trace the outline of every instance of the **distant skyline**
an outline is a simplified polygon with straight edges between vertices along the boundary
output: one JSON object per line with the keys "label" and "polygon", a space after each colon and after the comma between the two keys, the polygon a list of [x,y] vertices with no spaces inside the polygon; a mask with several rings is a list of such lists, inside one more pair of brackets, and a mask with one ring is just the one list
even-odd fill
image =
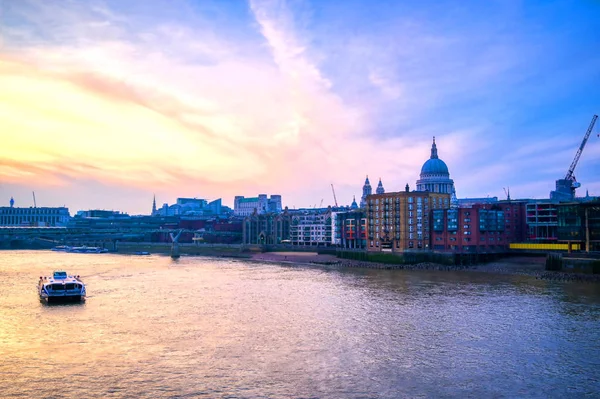
{"label": "distant skyline", "polygon": [[[416,2],[339,0],[287,1],[277,0],[223,1],[219,0],[65,1],[9,0],[0,3],[0,206],[8,206],[12,195],[18,207],[33,206],[32,190],[39,206],[68,206],[72,214],[81,209],[112,209],[134,214],[149,214],[154,193],[158,205],[175,202],[177,197],[220,198],[232,208],[234,195],[281,194],[284,206],[299,208],[333,204],[332,182],[339,204],[347,205],[360,196],[366,174],[375,186],[380,177],[387,192],[403,190],[407,182],[413,190],[423,163],[428,159],[433,135],[441,158],[447,163],[459,197],[505,197],[504,188],[510,187],[511,198],[547,198],[557,179],[565,175],[593,115],[600,113],[600,1],[422,1]],[[600,126],[598,122],[577,167],[578,195],[600,195]]]}

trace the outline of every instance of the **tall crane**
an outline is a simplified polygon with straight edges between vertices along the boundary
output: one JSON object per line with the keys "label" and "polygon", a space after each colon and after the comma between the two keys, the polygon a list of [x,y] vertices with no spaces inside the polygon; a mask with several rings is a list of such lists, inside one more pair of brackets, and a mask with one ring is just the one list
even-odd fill
{"label": "tall crane", "polygon": [[505,188],[503,188],[505,193],[507,197],[507,201],[510,201],[511,200],[510,195],[510,188],[508,188],[508,190]]}
{"label": "tall crane", "polygon": [[583,139],[570,166],[564,179],[560,179],[556,180],[556,190],[550,193],[550,197],[552,200],[565,201],[572,201],[575,196],[575,189],[580,187],[581,185],[575,178],[574,172],[584,148],[599,116],[594,115],[588,129],[585,134]]}
{"label": "tall crane", "polygon": [[335,192],[333,184],[331,184],[331,186],[333,194],[335,205],[337,208],[338,206],[338,205]]}

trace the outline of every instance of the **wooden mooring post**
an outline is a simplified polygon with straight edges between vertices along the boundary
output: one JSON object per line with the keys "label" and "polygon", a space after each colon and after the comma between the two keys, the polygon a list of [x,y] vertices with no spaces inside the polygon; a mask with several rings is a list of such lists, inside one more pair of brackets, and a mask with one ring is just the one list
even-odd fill
{"label": "wooden mooring post", "polygon": [[562,269],[563,263],[563,259],[562,254],[548,253],[546,259],[545,270],[550,271],[561,271]]}

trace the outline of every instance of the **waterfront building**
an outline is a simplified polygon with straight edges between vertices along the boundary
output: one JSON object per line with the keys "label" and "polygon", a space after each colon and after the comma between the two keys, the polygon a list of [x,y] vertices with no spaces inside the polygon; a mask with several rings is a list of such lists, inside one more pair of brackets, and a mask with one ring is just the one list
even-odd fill
{"label": "waterfront building", "polygon": [[558,218],[557,203],[549,200],[538,200],[536,201],[532,201],[526,204],[526,220],[528,231],[527,239],[530,241],[542,243],[550,243],[558,241]]}
{"label": "waterfront building", "polygon": [[556,204],[558,218],[557,237],[559,242],[574,243],[579,243],[581,248],[585,249],[587,252],[594,251],[600,251],[600,199],[594,201],[566,203]]}
{"label": "waterfront building", "polygon": [[331,213],[332,233],[332,240],[331,244],[335,246],[340,246],[341,242],[340,232],[341,228],[339,224],[338,217],[339,214],[344,212],[345,211],[339,212],[341,211],[333,211],[333,209]]}
{"label": "waterfront building", "polygon": [[417,191],[426,191],[434,193],[442,193],[450,195],[454,206],[458,205],[457,204],[454,183],[450,176],[448,168],[445,162],[439,158],[434,136],[431,151],[430,158],[423,164],[420,175],[420,179],[416,181]]}
{"label": "waterfront building", "polygon": [[322,209],[313,209],[299,211],[292,214],[290,229],[290,240],[293,245],[306,246],[329,246],[334,242],[332,216],[332,207]]}
{"label": "waterfront building", "polygon": [[346,249],[366,249],[367,231],[367,222],[366,211],[363,209],[352,209],[354,210],[343,212],[336,212],[333,217],[335,221],[334,228],[335,243],[338,247]]}
{"label": "waterfront building", "polygon": [[280,244],[283,242],[288,242],[290,238],[291,215],[286,206],[283,212],[273,213],[275,212],[264,213],[254,212],[250,215],[245,217],[243,223],[242,240],[243,244],[258,244],[263,245]]}
{"label": "waterfront building", "polygon": [[7,207],[0,207],[0,226],[36,226],[43,227],[47,226],[58,227],[62,227],[67,226],[70,216],[68,208],[64,207],[34,207],[24,208],[14,207],[14,201],[11,197],[11,206]]}
{"label": "waterfront building", "polygon": [[367,197],[367,251],[379,251],[402,252],[408,249],[429,249],[430,243],[430,211],[434,209],[448,209],[450,205],[450,194],[446,193],[423,191],[410,191],[407,184],[404,192],[393,192],[382,194],[375,194]]}
{"label": "waterfront building", "polygon": [[366,200],[367,196],[372,194],[372,188],[368,177],[367,175],[365,182],[363,186],[362,195],[360,203],[360,207],[362,208],[366,207]]}
{"label": "waterfront building", "polygon": [[525,234],[525,202],[503,201],[493,204],[486,203],[474,204],[469,207],[462,207],[451,209],[437,209],[432,211],[432,223],[431,248],[436,251],[466,253],[474,253],[505,252],[511,243],[523,241]]}
{"label": "waterfront building", "polygon": [[258,197],[245,198],[244,196],[235,196],[234,203],[234,216],[248,216],[253,214],[256,209],[258,214],[271,213],[277,213],[282,211],[282,204],[281,195],[272,195],[269,197],[265,194],[259,194]]}
{"label": "waterfront building", "polygon": [[193,220],[180,220],[179,228],[191,230],[195,230],[193,240],[197,245],[208,244],[238,244],[242,243],[243,237],[243,222],[239,220],[223,219],[213,218],[215,219]]}

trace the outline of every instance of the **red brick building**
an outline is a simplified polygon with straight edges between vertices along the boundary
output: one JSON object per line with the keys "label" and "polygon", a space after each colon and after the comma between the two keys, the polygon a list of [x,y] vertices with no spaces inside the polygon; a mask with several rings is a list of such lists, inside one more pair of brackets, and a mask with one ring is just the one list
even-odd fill
{"label": "red brick building", "polygon": [[495,204],[476,204],[470,207],[453,209],[436,209],[431,212],[432,221],[431,247],[434,251],[455,252],[501,252],[507,250],[511,242],[524,242],[526,231],[525,202],[503,201]]}

